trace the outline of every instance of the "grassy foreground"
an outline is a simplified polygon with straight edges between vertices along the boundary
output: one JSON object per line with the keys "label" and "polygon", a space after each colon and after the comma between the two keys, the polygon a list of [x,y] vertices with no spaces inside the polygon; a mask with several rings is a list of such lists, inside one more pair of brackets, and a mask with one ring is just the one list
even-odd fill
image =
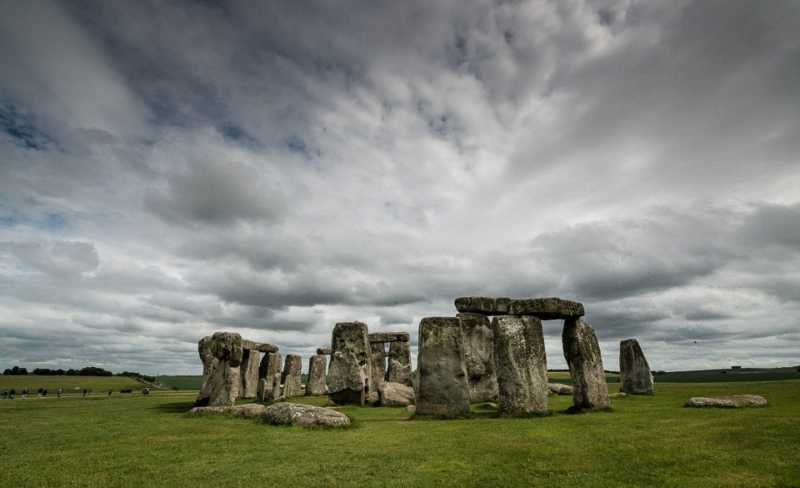
{"label": "grassy foreground", "polygon": [[98,394],[113,389],[116,393],[121,389],[141,390],[145,385],[132,378],[121,376],[68,376],[24,375],[15,376],[9,375],[0,375],[0,390],[16,389],[18,396],[22,389],[26,388],[31,392],[35,392],[40,388],[47,388],[49,395],[54,395],[59,387],[63,388],[66,394],[76,394],[83,388],[92,389],[94,394]]}
{"label": "grassy foreground", "polygon": [[[616,398],[611,412],[571,415],[556,413],[569,405],[570,397],[551,397],[552,416],[526,419],[500,419],[484,413],[473,419],[443,421],[407,419],[406,409],[345,407],[344,411],[356,421],[354,427],[341,431],[268,426],[251,420],[214,416],[187,416],[193,392],[155,392],[150,396],[75,398],[35,398],[0,401],[0,473],[7,486],[365,486],[438,486],[657,487],[800,487],[800,463],[796,462],[800,439],[800,381],[699,384],[659,384],[656,396]],[[696,394],[756,393],[766,396],[772,405],[759,409],[727,410],[682,408],[683,401]],[[295,400],[321,404],[327,399],[316,397]]]}

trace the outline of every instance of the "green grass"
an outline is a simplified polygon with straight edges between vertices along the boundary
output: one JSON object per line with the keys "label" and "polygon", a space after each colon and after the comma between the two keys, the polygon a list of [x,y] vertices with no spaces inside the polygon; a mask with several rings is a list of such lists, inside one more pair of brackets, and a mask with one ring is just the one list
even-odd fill
{"label": "green grass", "polygon": [[95,394],[113,389],[116,393],[121,389],[141,390],[145,385],[129,377],[115,376],[74,376],[0,375],[0,390],[14,388],[19,395],[20,390],[27,388],[31,392],[35,392],[40,388],[47,388],[50,395],[54,395],[59,387],[63,388],[66,393],[74,393],[84,388],[92,389]]}
{"label": "green grass", "polygon": [[[570,397],[550,397],[553,416],[523,419],[496,419],[486,407],[476,409],[476,418],[450,421],[409,420],[405,409],[344,407],[356,424],[347,430],[325,430],[267,426],[256,421],[218,416],[187,416],[194,396],[193,392],[159,391],[147,396],[11,400],[0,401],[0,472],[6,486],[228,486],[406,486],[689,487],[799,487],[800,465],[796,460],[800,439],[800,381],[764,382],[697,384],[658,384],[656,396],[615,398],[611,412],[570,415],[559,413],[569,405]],[[770,402],[769,408],[730,410],[682,408],[683,401],[696,394],[762,393]],[[326,398],[297,398],[297,401],[325,404]]]}
{"label": "green grass", "polygon": [[202,385],[202,376],[181,375],[183,376],[158,376],[157,381],[161,384],[170,388],[181,390],[188,390],[199,391]]}

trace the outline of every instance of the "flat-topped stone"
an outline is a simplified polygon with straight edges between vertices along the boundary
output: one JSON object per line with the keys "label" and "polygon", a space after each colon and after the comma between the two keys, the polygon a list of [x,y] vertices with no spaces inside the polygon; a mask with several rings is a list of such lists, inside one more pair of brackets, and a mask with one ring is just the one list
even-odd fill
{"label": "flat-topped stone", "polygon": [[509,313],[509,308],[510,298],[483,297],[475,296],[473,297],[459,297],[455,299],[455,306],[459,313],[474,313],[486,315],[504,315]]}
{"label": "flat-topped stone", "polygon": [[556,297],[536,298],[521,298],[515,299],[503,297],[460,297],[455,299],[455,306],[460,313],[472,313],[486,315],[525,315],[534,316],[542,320],[577,318],[585,314],[584,308],[581,303]]}
{"label": "flat-topped stone", "polygon": [[409,333],[405,332],[378,332],[376,333],[369,333],[368,338],[370,343],[404,342],[408,342],[410,339]]}
{"label": "flat-topped stone", "polygon": [[706,407],[729,408],[760,407],[767,406],[768,402],[765,398],[759,395],[747,394],[741,395],[718,396],[702,397],[692,397],[686,402],[685,406],[690,407]]}
{"label": "flat-topped stone", "polygon": [[250,350],[254,350],[265,353],[274,353],[279,351],[278,347],[268,343],[261,343],[249,340],[243,339],[242,342],[242,349]]}
{"label": "flat-topped stone", "polygon": [[264,421],[270,424],[277,425],[297,425],[305,427],[323,426],[334,427],[342,427],[350,425],[350,420],[348,416],[338,411],[328,408],[309,405],[289,403],[277,403],[266,408],[263,417]]}
{"label": "flat-topped stone", "polygon": [[543,320],[578,318],[585,314],[584,306],[580,303],[555,297],[549,297],[547,298],[538,298],[516,299],[511,300],[509,307],[509,313],[515,315],[531,315]]}

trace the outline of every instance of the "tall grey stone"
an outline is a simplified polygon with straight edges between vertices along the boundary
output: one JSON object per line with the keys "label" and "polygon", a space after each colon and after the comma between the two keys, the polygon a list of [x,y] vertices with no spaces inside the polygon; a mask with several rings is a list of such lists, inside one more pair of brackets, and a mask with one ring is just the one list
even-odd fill
{"label": "tall grey stone", "polygon": [[376,397],[378,392],[373,390],[369,391],[365,390],[372,375],[367,325],[360,322],[342,322],[335,325],[332,334],[332,353],[329,365],[328,382],[328,389],[331,400],[338,404],[346,404],[351,403],[363,405],[367,400],[368,394],[374,391]]}
{"label": "tall grey stone", "polygon": [[422,319],[419,326],[418,387],[416,394],[417,414],[453,417],[468,414],[470,409],[463,335],[459,319],[455,317],[430,317]]}
{"label": "tall grey stone", "polygon": [[283,389],[283,397],[288,398],[304,395],[304,391],[302,387],[302,380],[301,376],[302,366],[302,359],[300,355],[294,354],[287,354],[282,375]]}
{"label": "tall grey stone", "polygon": [[511,415],[521,415],[537,413],[548,413],[548,392],[546,358],[541,320],[531,316],[498,316],[493,319],[491,324],[494,335],[494,355],[497,366],[497,380],[499,387],[499,409],[501,413]]}
{"label": "tall grey stone", "polygon": [[384,342],[374,342],[370,341],[370,359],[371,375],[369,383],[370,390],[380,391],[381,387],[385,380],[386,368],[386,347]]}
{"label": "tall grey stone", "polygon": [[282,373],[274,373],[272,380],[272,388],[271,401],[277,401],[283,397],[281,387],[281,381]]}
{"label": "tall grey stone", "polygon": [[620,391],[630,394],[641,394],[648,395],[653,394],[654,388],[653,377],[648,363],[639,343],[636,339],[627,339],[620,342]]}
{"label": "tall grey stone", "polygon": [[258,386],[256,398],[259,402],[269,401],[271,398],[271,382],[268,383],[265,378],[261,378],[258,382]]}
{"label": "tall grey stone", "polygon": [[258,350],[254,349],[243,349],[243,355],[240,370],[241,385],[240,388],[240,398],[255,398],[258,388],[259,370],[260,354]]}
{"label": "tall grey stone", "polygon": [[327,356],[318,354],[313,356],[309,360],[309,365],[308,374],[306,382],[306,395],[323,395],[327,394],[326,374],[326,368]]}
{"label": "tall grey stone", "polygon": [[408,386],[412,386],[411,373],[412,375],[410,353],[410,346],[409,342],[391,342],[389,346],[388,361],[388,366],[386,378],[387,382],[399,383]]}
{"label": "tall grey stone", "polygon": [[209,340],[205,342],[205,347],[212,359],[209,362],[206,376],[195,403],[196,406],[209,406],[232,405],[238,397],[240,385],[240,369],[243,353],[241,336],[236,333],[218,332],[213,334]]}
{"label": "tall grey stone", "polygon": [[261,360],[259,368],[259,378],[267,379],[267,383],[271,385],[272,379],[276,373],[282,373],[282,357],[280,353],[274,352],[270,353],[265,353]]}
{"label": "tall grey stone", "polygon": [[495,354],[493,340],[493,331],[488,318],[483,315],[467,313],[456,314],[460,321],[464,338],[465,360],[471,402],[478,402],[495,401],[498,397],[498,385],[495,367]]}
{"label": "tall grey stone", "polygon": [[593,329],[581,319],[575,318],[565,320],[562,336],[563,349],[573,382],[573,409],[601,409],[609,407],[610,403],[599,344]]}
{"label": "tall grey stone", "polygon": [[198,343],[198,350],[203,366],[203,380],[204,382],[212,365],[214,360],[214,357],[211,351],[211,346],[212,336],[204,336]]}

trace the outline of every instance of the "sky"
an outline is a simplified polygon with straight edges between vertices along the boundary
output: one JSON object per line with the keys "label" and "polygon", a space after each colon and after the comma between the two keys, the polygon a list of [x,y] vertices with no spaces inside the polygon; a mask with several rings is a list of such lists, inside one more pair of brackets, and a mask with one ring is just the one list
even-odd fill
{"label": "sky", "polygon": [[[800,365],[800,3],[793,1],[492,1],[476,0],[208,2],[0,1],[0,367],[76,368],[89,365],[154,374],[200,374],[197,340],[224,329],[307,357],[329,342],[335,322],[360,320],[373,331],[409,331],[414,353],[420,318],[455,315],[453,299],[463,295],[527,297],[556,296],[581,301],[600,341],[606,369],[617,369],[620,339],[638,338],[654,370]],[[549,368],[565,368],[558,320],[544,322]]]}

